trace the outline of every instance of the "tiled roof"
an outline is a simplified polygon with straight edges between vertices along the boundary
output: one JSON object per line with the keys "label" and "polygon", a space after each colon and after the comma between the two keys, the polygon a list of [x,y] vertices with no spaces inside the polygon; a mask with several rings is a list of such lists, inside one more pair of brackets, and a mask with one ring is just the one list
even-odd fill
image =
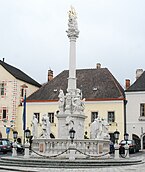
{"label": "tiled roof", "polygon": [[0,60],[0,65],[1,65],[12,75],[16,78],[20,80],[28,83],[38,87],[41,87],[41,85],[26,74],[20,70],[8,64],[3,61]]}
{"label": "tiled roof", "polygon": [[140,77],[124,92],[132,92],[145,91],[145,70]]}
{"label": "tiled roof", "polygon": [[[81,69],[76,71],[77,83],[77,88],[81,89],[82,90],[83,98],[86,98],[86,100],[101,99],[124,99],[124,91],[120,84],[118,82],[113,76],[107,68],[101,68],[99,69]],[[67,86],[68,82],[68,70],[65,70],[55,77],[55,78],[44,85],[38,90],[27,98],[27,101],[43,101],[50,100],[50,101],[54,100],[58,100],[59,89],[60,90],[61,89],[66,93]]]}

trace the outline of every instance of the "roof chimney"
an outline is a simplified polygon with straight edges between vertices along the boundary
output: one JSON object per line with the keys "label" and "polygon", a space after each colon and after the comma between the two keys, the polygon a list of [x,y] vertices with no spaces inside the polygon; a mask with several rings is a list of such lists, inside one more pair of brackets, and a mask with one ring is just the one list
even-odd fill
{"label": "roof chimney", "polygon": [[130,81],[131,80],[127,79],[125,81],[125,89],[128,89],[130,86]]}
{"label": "roof chimney", "polygon": [[137,69],[136,72],[136,80],[142,75],[143,71],[143,69]]}
{"label": "roof chimney", "polygon": [[6,58],[3,58],[3,63],[5,59]]}
{"label": "roof chimney", "polygon": [[101,64],[99,63],[97,63],[96,66],[97,69],[100,69],[101,68]]}
{"label": "roof chimney", "polygon": [[53,78],[53,72],[50,68],[48,71],[48,81],[51,81]]}

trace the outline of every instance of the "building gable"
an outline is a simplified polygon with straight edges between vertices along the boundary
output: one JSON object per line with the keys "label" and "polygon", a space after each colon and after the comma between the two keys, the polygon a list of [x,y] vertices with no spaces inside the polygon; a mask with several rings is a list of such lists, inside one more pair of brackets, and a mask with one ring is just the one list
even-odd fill
{"label": "building gable", "polygon": [[140,77],[124,92],[132,92],[145,91],[145,70]]}
{"label": "building gable", "polygon": [[41,85],[26,74],[20,70],[8,64],[3,61],[0,60],[0,65],[2,65],[9,73],[15,77],[15,78],[28,83],[35,86],[40,87],[41,87]]}

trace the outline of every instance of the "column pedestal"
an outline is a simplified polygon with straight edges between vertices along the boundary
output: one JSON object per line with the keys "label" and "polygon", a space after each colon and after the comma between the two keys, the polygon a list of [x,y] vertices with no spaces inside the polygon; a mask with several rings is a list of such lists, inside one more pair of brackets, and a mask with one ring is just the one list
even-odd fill
{"label": "column pedestal", "polygon": [[129,158],[129,145],[127,143],[124,147],[125,149],[125,153],[126,157],[124,158]]}
{"label": "column pedestal", "polygon": [[16,157],[17,155],[17,143],[15,141],[13,144],[12,155],[12,157]]}
{"label": "column pedestal", "polygon": [[75,146],[72,142],[69,147],[70,148],[69,159],[71,161],[75,160],[75,149],[74,151]]}
{"label": "column pedestal", "polygon": [[29,158],[30,156],[29,151],[30,143],[26,142],[25,145],[25,146],[24,158]]}
{"label": "column pedestal", "polygon": [[114,145],[115,150],[115,154],[114,159],[119,159],[120,158],[119,155],[119,145],[117,144]]}

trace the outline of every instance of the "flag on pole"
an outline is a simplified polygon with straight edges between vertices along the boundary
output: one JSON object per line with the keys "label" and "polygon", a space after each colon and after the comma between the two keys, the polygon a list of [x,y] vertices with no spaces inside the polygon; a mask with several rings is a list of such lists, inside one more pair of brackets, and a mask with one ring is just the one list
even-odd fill
{"label": "flag on pole", "polygon": [[25,94],[23,104],[23,129],[25,132],[26,128],[26,92]]}

